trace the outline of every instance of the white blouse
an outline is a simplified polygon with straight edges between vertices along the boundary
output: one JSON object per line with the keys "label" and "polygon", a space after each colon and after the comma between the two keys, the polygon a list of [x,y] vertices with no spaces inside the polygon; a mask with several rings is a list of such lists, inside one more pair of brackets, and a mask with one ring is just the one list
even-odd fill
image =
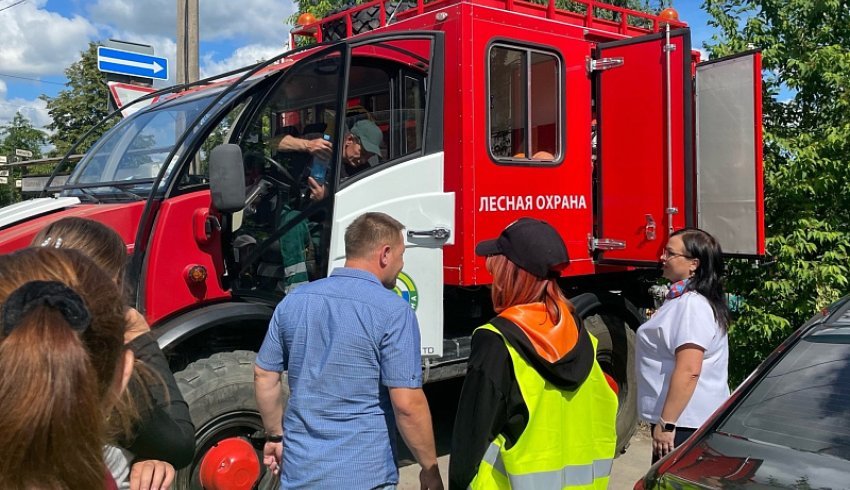
{"label": "white blouse", "polygon": [[709,301],[697,292],[689,291],[679,297],[666,301],[647,322],[640,326],[637,332],[636,349],[636,370],[638,378],[638,409],[641,419],[650,423],[658,423],[668,391],[671,377],[675,364],[675,350],[685,344],[696,344],[704,349],[703,365],[693,396],[678,419],[674,422],[680,427],[697,428],[729,397],[728,376],[728,345],[726,332],[717,324]]}

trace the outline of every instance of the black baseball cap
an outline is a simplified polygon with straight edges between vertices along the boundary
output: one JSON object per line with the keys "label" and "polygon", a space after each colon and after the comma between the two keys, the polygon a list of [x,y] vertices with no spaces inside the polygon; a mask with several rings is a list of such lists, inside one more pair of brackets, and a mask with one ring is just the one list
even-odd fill
{"label": "black baseball cap", "polygon": [[559,277],[561,272],[569,263],[569,259],[567,249],[563,240],[557,231],[548,223],[540,220],[524,217],[508,225],[496,239],[482,241],[476,246],[475,253],[480,256],[503,255],[515,265],[541,279],[546,278]]}

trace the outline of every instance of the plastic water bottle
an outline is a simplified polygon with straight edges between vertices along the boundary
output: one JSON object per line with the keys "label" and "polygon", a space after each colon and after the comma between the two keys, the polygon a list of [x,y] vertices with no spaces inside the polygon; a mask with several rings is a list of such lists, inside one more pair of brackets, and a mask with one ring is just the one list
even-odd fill
{"label": "plastic water bottle", "polygon": [[[316,155],[313,158],[311,168],[310,175],[319,185],[323,185],[326,180],[327,172],[330,162]],[[322,138],[326,141],[330,141],[331,139],[330,135],[325,134]]]}

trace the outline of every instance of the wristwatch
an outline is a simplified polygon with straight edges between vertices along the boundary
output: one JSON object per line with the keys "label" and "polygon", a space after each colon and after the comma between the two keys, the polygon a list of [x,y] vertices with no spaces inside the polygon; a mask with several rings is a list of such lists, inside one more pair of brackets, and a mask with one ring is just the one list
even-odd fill
{"label": "wristwatch", "polygon": [[659,417],[659,425],[660,425],[663,432],[672,432],[676,430],[676,424],[672,422],[668,422],[664,420],[665,419]]}
{"label": "wristwatch", "polygon": [[278,443],[282,442],[283,435],[279,434],[266,434],[265,437],[265,441],[267,442],[274,443]]}

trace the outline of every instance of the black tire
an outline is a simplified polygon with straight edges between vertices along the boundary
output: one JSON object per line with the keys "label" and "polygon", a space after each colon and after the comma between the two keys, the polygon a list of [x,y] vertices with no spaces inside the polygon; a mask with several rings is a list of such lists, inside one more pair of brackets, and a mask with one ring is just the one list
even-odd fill
{"label": "black tire", "polygon": [[620,317],[604,312],[588,316],[583,320],[586,329],[598,339],[597,353],[597,359],[603,371],[612,376],[618,384],[619,390],[618,396],[619,402],[617,418],[617,455],[622,454],[626,449],[637,427],[637,391],[636,376],[633,356],[635,340],[635,331]]}
{"label": "black tire", "polygon": [[[344,18],[331,22],[322,24],[322,41],[333,41],[345,38],[346,34],[346,28],[345,19]],[[349,9],[353,7],[353,4],[343,4],[342,6],[332,9],[325,14],[325,18],[326,18]]]}
{"label": "black tire", "polygon": [[[380,17],[379,6],[376,5],[369,8],[359,11],[352,15],[352,35],[358,34],[376,29],[380,27]],[[330,41],[342,39],[346,37],[346,26],[344,18],[329,23],[322,26],[323,41]],[[396,21],[395,15],[416,6],[416,3],[410,0],[393,0],[385,2],[385,9],[388,20]],[[342,12],[355,7],[355,4],[346,4],[342,6],[331,10],[324,16],[327,17]]]}
{"label": "black tire", "polygon": [[[198,474],[201,462],[206,452],[220,440],[232,437],[242,437],[254,443],[256,439],[251,439],[258,431],[262,433],[263,427],[254,396],[253,367],[256,353],[249,351],[234,351],[215,354],[208,358],[193,362],[182,371],[175,374],[178,385],[190,410],[190,414],[196,430],[196,449],[192,464],[177,473],[175,488],[182,490],[201,490]],[[261,465],[262,476],[257,488],[264,489],[277,488],[277,479],[265,474],[265,468]],[[283,402],[285,406],[289,396],[285,373],[283,379]],[[255,443],[258,459],[262,463],[262,444]]]}

